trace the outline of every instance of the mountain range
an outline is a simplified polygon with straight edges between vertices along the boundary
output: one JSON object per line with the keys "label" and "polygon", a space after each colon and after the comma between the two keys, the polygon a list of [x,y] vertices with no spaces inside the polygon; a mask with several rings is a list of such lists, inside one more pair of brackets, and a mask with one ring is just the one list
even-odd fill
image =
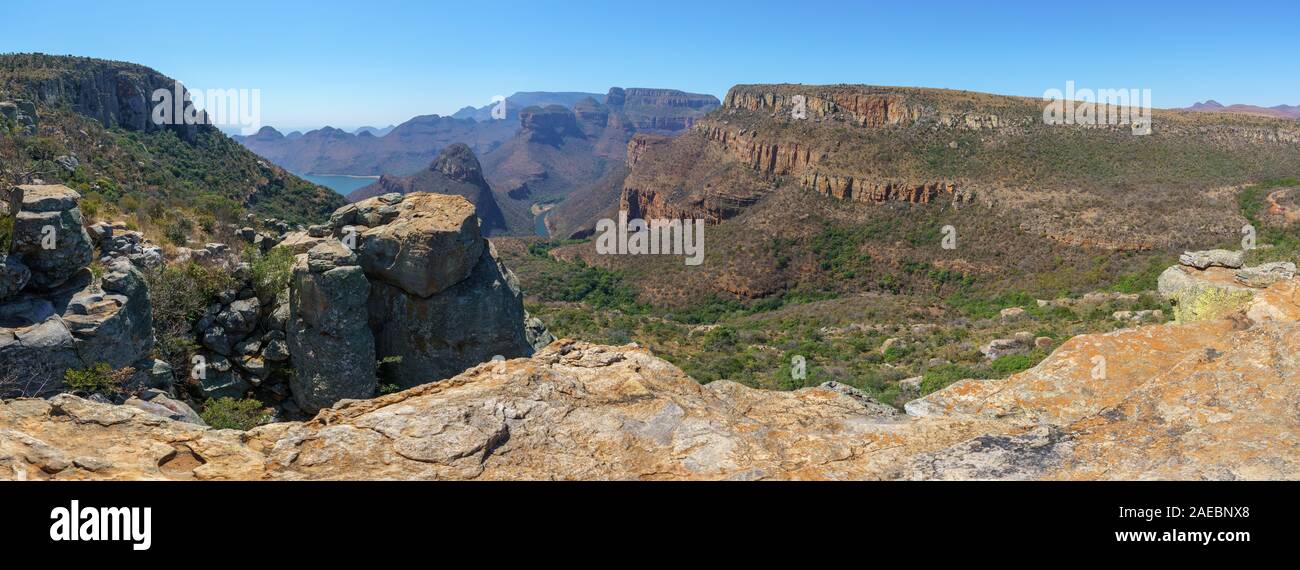
{"label": "mountain range", "polygon": [[1263,107],[1254,105],[1240,104],[1225,105],[1213,100],[1196,103],[1189,107],[1182,109],[1187,111],[1233,113],[1259,115],[1280,118],[1286,118],[1300,120],[1300,105],[1280,105],[1269,107]]}
{"label": "mountain range", "polygon": [[505,119],[493,119],[494,102],[479,108],[467,107],[450,116],[428,115],[418,116],[389,129],[363,128],[351,133],[332,127],[326,127],[299,134],[284,134],[269,126],[250,136],[233,137],[252,151],[293,172],[308,174],[389,175],[406,176],[419,171],[431,162],[443,147],[456,142],[466,143],[477,155],[482,156],[511,139],[520,127],[519,118],[526,108],[556,106],[571,108],[582,100],[602,101],[613,95],[617,107],[626,107],[628,122],[638,130],[670,132],[680,130],[718,104],[716,97],[685,93],[673,90],[612,88],[607,95],[576,92],[520,92],[505,98]]}

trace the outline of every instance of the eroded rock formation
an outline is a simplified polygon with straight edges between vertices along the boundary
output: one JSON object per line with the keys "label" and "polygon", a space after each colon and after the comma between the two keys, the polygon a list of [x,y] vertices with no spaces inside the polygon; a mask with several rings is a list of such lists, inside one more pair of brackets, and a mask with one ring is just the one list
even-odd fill
{"label": "eroded rock formation", "polygon": [[515,276],[502,265],[481,231],[473,205],[461,196],[425,193],[387,194],[363,200],[336,211],[327,227],[313,228],[313,235],[290,235],[280,245],[298,253],[290,289],[290,310],[286,332],[296,372],[293,394],[301,408],[313,412],[343,399],[373,396],[377,382],[409,387],[444,379],[496,356],[511,358],[531,354],[534,346],[550,340],[544,326],[530,325]]}
{"label": "eroded rock formation", "polygon": [[88,268],[93,258],[93,247],[84,229],[76,192],[61,185],[18,186],[10,191],[9,209],[14,223],[13,250],[3,261],[0,278],[0,356],[0,396],[51,394],[64,389],[64,373],[70,369],[87,369],[103,363],[115,369],[132,368],[139,373],[135,379],[145,384],[154,361],[148,358],[153,345],[152,319],[148,289],[140,272],[125,258],[107,259],[102,275],[95,276]]}

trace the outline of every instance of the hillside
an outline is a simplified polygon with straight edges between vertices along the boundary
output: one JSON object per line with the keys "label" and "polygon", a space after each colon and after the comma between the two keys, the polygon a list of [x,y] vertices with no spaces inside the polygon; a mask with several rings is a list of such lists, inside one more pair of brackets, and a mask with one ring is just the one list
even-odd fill
{"label": "hillside", "polygon": [[[641,135],[631,142],[621,204],[635,218],[704,218],[711,223],[704,265],[686,268],[680,258],[595,255],[591,243],[556,251],[607,268],[629,271],[629,281],[652,303],[700,301],[715,295],[732,299],[756,299],[792,290],[931,292],[1029,290],[1039,295],[1106,285],[1106,279],[1083,278],[1097,268],[1113,278],[1142,269],[1149,261],[1190,246],[1234,242],[1246,220],[1238,209],[1236,188],[1251,182],[1292,176],[1300,171],[1300,127],[1293,122],[1252,116],[1155,111],[1153,135],[1134,136],[1127,127],[1051,126],[1042,123],[1043,101],[946,90],[857,86],[740,85],[732,89],[720,109],[699,120],[689,132],[673,139]],[[806,95],[807,120],[790,118],[793,96]],[[954,250],[940,248],[941,229],[951,224],[958,240]]]}
{"label": "hillside", "polygon": [[193,209],[196,217],[217,215],[232,220],[243,210],[297,224],[321,220],[344,202],[336,193],[302,180],[250,152],[209,125],[156,125],[149,119],[150,95],[157,88],[172,89],[175,81],[145,66],[88,58],[21,54],[0,56],[0,100],[32,100],[38,117],[36,131],[27,137],[7,128],[0,138],[0,158],[6,183],[22,183],[35,179],[61,182],[84,193],[90,203],[103,202],[156,213]]}

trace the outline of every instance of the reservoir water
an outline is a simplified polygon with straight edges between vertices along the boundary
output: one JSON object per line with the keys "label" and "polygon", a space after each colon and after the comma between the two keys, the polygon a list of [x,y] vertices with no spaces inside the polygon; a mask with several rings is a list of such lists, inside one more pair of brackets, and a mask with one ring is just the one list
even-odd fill
{"label": "reservoir water", "polygon": [[377,181],[379,176],[326,175],[305,175],[299,174],[298,176],[313,183],[329,188],[345,196],[353,191]]}

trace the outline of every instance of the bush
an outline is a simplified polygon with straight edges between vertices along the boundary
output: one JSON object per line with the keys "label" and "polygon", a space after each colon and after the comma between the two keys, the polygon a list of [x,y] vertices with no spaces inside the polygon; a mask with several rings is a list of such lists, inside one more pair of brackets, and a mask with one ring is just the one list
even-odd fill
{"label": "bush", "polygon": [[264,254],[251,245],[246,247],[243,253],[244,260],[250,264],[252,280],[258,297],[264,299],[273,299],[282,291],[288,288],[293,265],[295,258],[292,252],[285,248],[275,248]]}
{"label": "bush", "polygon": [[1026,354],[1002,356],[993,361],[989,367],[990,371],[994,377],[1002,378],[1029,369],[1036,365],[1048,355],[1039,349]]}
{"label": "bush", "polygon": [[154,327],[158,340],[155,347],[158,357],[172,365],[174,370],[187,370],[189,353],[195,346],[191,324],[204,313],[207,306],[213,303],[221,291],[233,288],[236,281],[227,271],[191,263],[169,266],[159,269],[145,269],[144,274],[149,287]]}
{"label": "bush", "polygon": [[110,395],[120,392],[122,388],[122,384],[134,374],[135,370],[129,367],[123,368],[115,371],[108,363],[101,362],[91,367],[83,369],[69,369],[65,371],[64,378],[65,383],[72,391],[84,393]]}
{"label": "bush", "polygon": [[263,406],[262,402],[255,399],[239,399],[228,397],[207,400],[200,415],[209,426],[216,429],[233,429],[245,431],[266,423],[270,420],[270,415]]}
{"label": "bush", "polygon": [[973,369],[954,364],[948,364],[929,368],[923,374],[920,390],[922,395],[926,395],[944,388],[960,380],[983,378],[985,375]]}
{"label": "bush", "polygon": [[13,219],[9,215],[4,215],[0,217],[0,255],[6,254],[10,251],[12,236]]}

